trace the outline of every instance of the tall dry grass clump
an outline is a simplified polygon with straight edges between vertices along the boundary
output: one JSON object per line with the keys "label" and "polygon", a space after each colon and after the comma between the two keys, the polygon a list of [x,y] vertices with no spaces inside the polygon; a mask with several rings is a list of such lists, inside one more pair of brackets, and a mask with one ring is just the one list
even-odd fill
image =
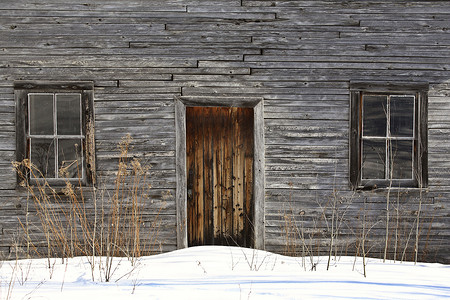
{"label": "tall dry grass clump", "polygon": [[[25,253],[29,256],[59,257],[64,258],[78,256],[107,256],[107,269],[112,267],[112,258],[117,256],[128,257],[133,261],[141,255],[151,253],[152,249],[151,243],[156,242],[158,231],[158,214],[151,227],[146,229],[145,245],[143,245],[141,228],[143,224],[144,206],[148,197],[150,186],[148,182],[149,167],[143,166],[139,160],[135,158],[130,159],[131,136],[127,135],[119,144],[119,161],[113,186],[106,181],[101,188],[83,185],[82,180],[64,179],[64,185],[57,188],[51,184],[31,161],[27,159],[13,164],[21,180],[20,185],[27,191],[27,210],[25,220],[19,221],[24,233]],[[64,175],[65,170],[61,168],[59,174]],[[32,216],[37,215],[38,222]]]}

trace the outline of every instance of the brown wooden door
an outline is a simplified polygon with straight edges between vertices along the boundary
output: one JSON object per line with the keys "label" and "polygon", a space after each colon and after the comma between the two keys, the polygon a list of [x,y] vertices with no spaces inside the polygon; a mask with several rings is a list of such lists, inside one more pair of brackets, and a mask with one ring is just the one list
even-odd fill
{"label": "brown wooden door", "polygon": [[253,239],[253,206],[253,108],[195,107],[186,107],[186,114],[187,185],[188,240],[189,246],[202,245],[237,245],[251,248]]}

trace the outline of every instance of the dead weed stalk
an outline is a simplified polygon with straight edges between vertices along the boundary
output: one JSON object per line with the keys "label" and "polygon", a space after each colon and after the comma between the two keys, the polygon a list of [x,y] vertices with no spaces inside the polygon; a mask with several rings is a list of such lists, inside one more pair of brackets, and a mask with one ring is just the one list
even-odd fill
{"label": "dead weed stalk", "polygon": [[[26,159],[20,162],[14,162],[13,165],[21,181],[21,186],[27,191],[27,213],[25,222],[19,221],[23,230],[27,256],[44,256],[48,258],[50,269],[50,257],[56,257],[67,258],[77,256],[89,256],[92,269],[94,268],[94,258],[98,256],[106,256],[104,278],[108,282],[114,270],[113,257],[123,256],[129,258],[134,265],[136,259],[144,254],[150,254],[154,245],[142,245],[146,242],[156,243],[159,224],[158,220],[159,212],[150,228],[146,229],[145,235],[152,238],[141,241],[142,231],[144,206],[149,197],[148,192],[151,187],[148,182],[149,166],[143,166],[139,160],[135,158],[129,160],[132,139],[128,134],[119,144],[119,159],[117,172],[113,188],[108,190],[107,183],[98,190],[96,186],[87,187],[82,184],[80,171],[77,187],[75,180],[66,178],[62,187],[54,187],[30,160]],[[32,212],[38,217],[38,222],[32,217]],[[62,167],[59,174],[65,174]],[[100,200],[102,209],[97,206]]]}

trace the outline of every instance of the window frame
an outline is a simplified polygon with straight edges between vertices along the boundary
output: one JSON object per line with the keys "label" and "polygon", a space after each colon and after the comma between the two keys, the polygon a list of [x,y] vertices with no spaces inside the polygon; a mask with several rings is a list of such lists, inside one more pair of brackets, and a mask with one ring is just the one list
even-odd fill
{"label": "window frame", "polygon": [[[38,94],[53,94],[53,102],[57,94],[79,94],[81,98],[81,131],[80,135],[82,142],[81,148],[82,156],[82,174],[81,178],[57,178],[56,173],[54,178],[41,178],[43,179],[28,178],[32,184],[38,181],[46,181],[53,186],[64,186],[67,181],[74,183],[81,183],[82,185],[95,184],[96,179],[95,164],[94,114],[93,95],[94,86],[93,81],[68,82],[27,81],[18,81],[14,83],[14,89],[16,105],[16,161],[20,162],[30,157],[30,140],[34,136],[29,134],[29,127],[30,123],[29,116],[29,95]],[[18,174],[17,179],[18,187],[23,179]],[[57,138],[59,133],[53,132],[53,138]],[[57,121],[53,116],[53,122]],[[57,162],[57,158],[55,158],[55,163]]]}
{"label": "window frame", "polygon": [[[419,188],[428,186],[428,158],[427,125],[428,91],[429,87],[428,83],[412,83],[390,82],[371,83],[363,82],[350,82],[350,115],[349,156],[349,174],[350,186],[355,189],[398,188]],[[362,179],[362,146],[363,138],[362,134],[363,114],[362,100],[364,95],[402,96],[411,95],[415,95],[415,102],[414,121],[412,169],[413,174],[417,174],[411,179]]]}

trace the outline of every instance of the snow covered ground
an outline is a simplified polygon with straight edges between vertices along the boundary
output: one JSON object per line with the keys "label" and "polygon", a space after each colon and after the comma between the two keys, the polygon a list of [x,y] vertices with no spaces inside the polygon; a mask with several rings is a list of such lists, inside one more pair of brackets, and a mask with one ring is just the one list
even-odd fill
{"label": "snow covered ground", "polygon": [[110,282],[105,282],[105,259],[96,258],[96,265],[93,271],[88,257],[79,257],[63,261],[59,259],[51,259],[49,268],[47,259],[26,260],[1,262],[0,271],[0,299],[56,299],[61,300],[106,299],[110,300],[121,299],[279,299],[341,298],[348,299],[419,299],[450,298],[450,266],[439,264],[384,262],[378,259],[366,259],[367,278],[363,276],[362,258],[342,257],[332,261],[330,269],[326,271],[327,257],[314,257],[315,271],[309,258],[293,258],[256,250],[231,247],[205,246],[190,248],[139,259],[134,266],[125,258],[114,258],[113,263],[113,273]]}

